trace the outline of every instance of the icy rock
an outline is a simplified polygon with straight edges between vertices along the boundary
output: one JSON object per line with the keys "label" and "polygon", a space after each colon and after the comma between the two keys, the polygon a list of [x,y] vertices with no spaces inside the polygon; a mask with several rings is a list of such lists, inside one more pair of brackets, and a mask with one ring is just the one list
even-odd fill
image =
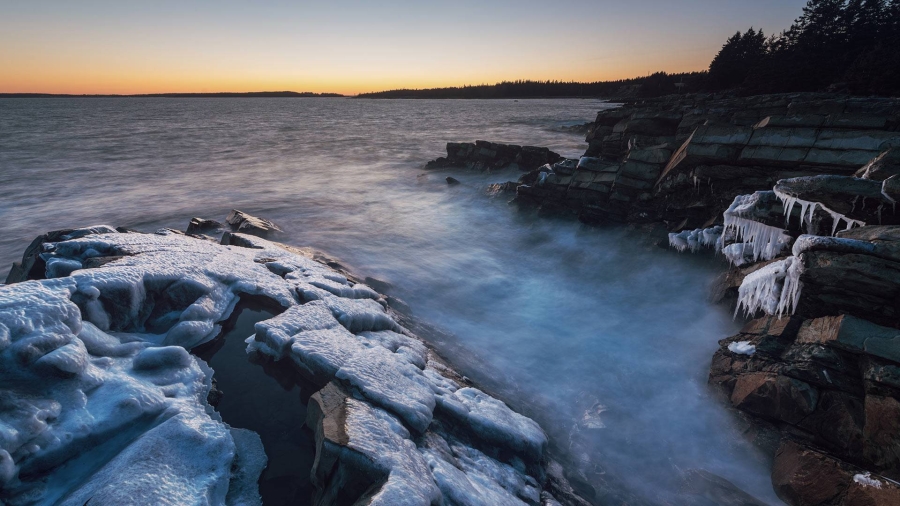
{"label": "icy rock", "polygon": [[235,464],[236,470],[232,474],[225,502],[226,506],[262,506],[262,500],[259,494],[257,483],[268,462],[260,437],[257,433],[245,429],[231,428],[231,434],[236,447]]}
{"label": "icy rock", "polygon": [[855,226],[861,227],[867,224],[860,220],[855,220],[833,210],[818,202],[807,201],[776,190],[776,194],[784,203],[786,225],[788,224],[793,211],[794,207],[799,204],[801,209],[800,216],[801,225],[804,225],[808,231],[812,228],[812,223],[816,210],[820,209],[830,215],[832,220],[832,224],[831,235],[835,235],[840,227],[845,224],[844,230],[848,230]]}
{"label": "icy rock", "polygon": [[28,504],[132,504],[138,497],[144,503],[224,504],[232,471],[243,472],[234,462],[235,445],[228,427],[208,414],[205,402],[211,376],[209,368],[179,347],[157,347],[150,342],[132,341],[141,335],[113,336],[82,320],[78,306],[69,299],[76,291],[76,279],[68,278],[26,282],[0,288],[0,382],[5,386],[0,401],[0,499],[9,505]]}
{"label": "icy rock", "polygon": [[[248,351],[287,361],[323,389],[312,397],[309,424],[319,433],[315,482],[320,500],[353,503],[366,496],[369,504],[436,504],[477,491],[497,498],[497,504],[536,503],[543,493],[522,462],[532,462],[531,472],[538,472],[547,438],[537,424],[475,388],[460,388],[456,378],[422,343],[393,320],[375,291],[312,259],[300,250],[235,232],[224,246],[179,234],[95,233],[68,240],[55,236],[43,252],[47,264],[82,265],[78,270],[47,268],[56,278],[0,287],[0,381],[42,389],[40,395],[0,397],[0,498],[11,505],[39,501],[81,505],[90,500],[117,504],[141,497],[155,503],[259,504],[254,482],[265,462],[254,435],[228,429],[206,403],[212,371],[187,351],[215,336],[241,296],[251,296],[283,311],[274,317],[256,324],[255,335],[247,339]],[[453,457],[431,467],[415,442],[431,436],[447,424],[466,435],[466,444],[451,442]],[[50,476],[42,481],[19,481],[19,476]],[[457,477],[434,484],[438,473]],[[114,258],[115,262],[93,262],[98,258]]]}
{"label": "icy rock", "polygon": [[226,249],[211,243],[184,236],[164,236],[145,234],[100,234],[51,244],[48,265],[55,259],[77,261],[83,261],[93,255],[123,257],[113,263],[105,264],[100,268],[79,270],[71,275],[78,287],[73,299],[83,310],[87,319],[103,330],[164,334],[163,342],[191,348],[215,337],[219,330],[217,323],[227,318],[241,294],[263,296],[284,307],[292,306],[296,299],[281,278],[253,260],[253,253],[241,248]]}
{"label": "icy rock", "polygon": [[336,385],[330,384],[312,396],[306,421],[315,433],[317,460],[313,472],[313,480],[319,490],[318,498],[320,503],[351,503],[368,492],[372,495],[366,504],[390,506],[426,506],[440,502],[441,494],[423,457],[409,437],[409,433],[398,419],[383,411],[374,408],[366,402],[354,399]]}
{"label": "icy rock", "polygon": [[547,443],[547,438],[542,429],[532,420],[513,411],[504,403],[475,388],[467,387],[438,398],[439,405],[454,417],[472,428],[480,438],[498,446],[524,455],[534,461],[540,461]]}
{"label": "icy rock", "polygon": [[729,261],[734,266],[739,267],[751,264],[755,262],[756,258],[754,254],[754,248],[752,244],[748,243],[732,243],[722,249],[722,253]]}
{"label": "icy rock", "polygon": [[687,230],[677,233],[668,233],[670,246],[680,252],[689,251],[694,252],[698,251],[701,247],[706,247],[718,250],[720,246],[720,241],[724,230],[722,226],[717,226],[704,229]]}
{"label": "icy rock", "polygon": [[802,261],[797,257],[792,256],[785,259],[774,262],[746,276],[740,286],[737,306],[735,310],[735,316],[742,310],[747,316],[752,315],[761,310],[769,315],[782,316],[786,314],[792,314],[798,303],[802,286],[800,279],[802,271]]}
{"label": "icy rock", "polygon": [[752,247],[753,261],[770,260],[778,256],[784,248],[790,244],[792,237],[784,230],[756,220],[769,218],[775,197],[774,192],[755,192],[754,194],[737,196],[729,207],[724,213],[724,234],[734,230],[735,239],[748,244]]}

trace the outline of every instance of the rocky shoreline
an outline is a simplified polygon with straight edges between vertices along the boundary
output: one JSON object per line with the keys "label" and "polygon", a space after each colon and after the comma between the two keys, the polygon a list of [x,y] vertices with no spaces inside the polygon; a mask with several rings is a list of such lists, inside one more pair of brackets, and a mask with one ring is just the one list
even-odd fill
{"label": "rocky shoreline", "polygon": [[[709,382],[747,421],[747,436],[772,457],[774,491],[790,505],[900,505],[900,264],[900,216],[895,211],[900,192],[900,100],[853,98],[822,94],[792,94],[740,98],[691,95],[632,102],[599,112],[585,137],[589,147],[581,159],[560,159],[535,168],[516,163],[524,172],[521,179],[491,186],[489,193],[512,195],[511,202],[547,215],[569,215],[589,223],[662,224],[669,231],[667,244],[680,251],[715,250],[732,264],[714,288],[714,298],[732,303],[751,320],[738,335],[723,339],[711,363]],[[490,143],[479,141],[473,145],[450,143],[447,157],[428,164],[427,168],[460,167],[483,170],[508,166],[508,157],[495,156]]]}
{"label": "rocky shoreline", "polygon": [[289,368],[318,390],[308,401],[306,427],[315,437],[315,459],[311,478],[316,490],[314,504],[378,504],[391,505],[474,504],[587,505],[569,486],[560,467],[546,453],[548,438],[539,425],[482,391],[456,372],[417,336],[399,324],[403,302],[382,295],[321,254],[264,239],[280,232],[276,224],[234,210],[224,225],[211,220],[193,219],[187,233],[168,229],[149,234],[103,226],[52,232],[35,239],[0,290],[0,356],[4,388],[0,418],[0,497],[7,504],[129,504],[135,501],[188,504],[260,504],[256,482],[267,462],[259,436],[248,430],[231,428],[210,405],[215,371],[189,352],[219,338],[237,303],[251,300],[277,315],[256,324],[256,334],[247,338],[247,352],[275,368]]}

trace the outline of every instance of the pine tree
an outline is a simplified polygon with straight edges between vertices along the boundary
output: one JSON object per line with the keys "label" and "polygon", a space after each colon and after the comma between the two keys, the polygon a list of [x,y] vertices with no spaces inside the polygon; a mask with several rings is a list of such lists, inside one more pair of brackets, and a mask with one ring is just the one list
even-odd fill
{"label": "pine tree", "polygon": [[725,44],[710,64],[709,71],[710,84],[715,89],[725,89],[739,86],[744,83],[748,76],[764,58],[766,53],[766,37],[762,31],[756,31],[752,27],[743,34],[738,32],[727,40]]}

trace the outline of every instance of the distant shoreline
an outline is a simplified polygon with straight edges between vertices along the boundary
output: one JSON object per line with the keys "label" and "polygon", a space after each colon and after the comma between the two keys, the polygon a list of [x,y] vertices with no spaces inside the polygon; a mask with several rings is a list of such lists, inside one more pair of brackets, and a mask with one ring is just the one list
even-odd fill
{"label": "distant shoreline", "polygon": [[206,93],[165,93],[143,94],[62,94],[40,93],[0,93],[0,98],[342,98],[346,95],[334,93],[322,93],[278,91],[276,92],[228,92]]}

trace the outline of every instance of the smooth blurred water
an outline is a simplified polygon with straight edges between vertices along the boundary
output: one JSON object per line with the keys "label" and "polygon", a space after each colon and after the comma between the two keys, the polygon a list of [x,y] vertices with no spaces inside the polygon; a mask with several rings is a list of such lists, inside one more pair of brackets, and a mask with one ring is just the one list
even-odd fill
{"label": "smooth blurred water", "polygon": [[[418,317],[448,333],[434,343],[457,368],[542,423],[567,456],[580,463],[585,481],[600,489],[612,485],[655,502],[681,503],[679,475],[695,467],[718,474],[763,500],[774,502],[766,463],[739,435],[727,410],[710,396],[705,377],[718,340],[737,331],[726,309],[707,303],[707,285],[721,267],[709,258],[679,254],[654,247],[629,230],[587,228],[575,222],[536,218],[484,193],[487,184],[517,178],[516,173],[425,172],[421,165],[443,153],[446,141],[486,140],[546,146],[568,156],[577,156],[586,148],[580,135],[563,132],[559,127],[590,121],[604,103],[585,100],[462,101],[381,101],[344,99],[119,99],[0,99],[0,261],[4,267],[19,257],[31,238],[47,230],[104,223],[150,231],[163,226],[183,229],[193,215],[222,220],[232,207],[275,220],[286,230],[285,242],[319,248],[341,259],[360,273],[389,281]],[[451,174],[464,184],[449,187],[443,180]]]}

